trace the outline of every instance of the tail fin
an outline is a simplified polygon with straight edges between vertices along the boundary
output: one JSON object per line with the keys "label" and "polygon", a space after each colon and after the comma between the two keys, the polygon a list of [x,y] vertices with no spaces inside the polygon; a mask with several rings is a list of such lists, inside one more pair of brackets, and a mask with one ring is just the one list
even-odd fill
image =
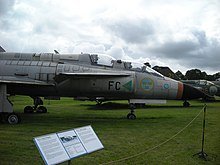
{"label": "tail fin", "polygon": [[0,47],[0,52],[6,52],[1,46]]}

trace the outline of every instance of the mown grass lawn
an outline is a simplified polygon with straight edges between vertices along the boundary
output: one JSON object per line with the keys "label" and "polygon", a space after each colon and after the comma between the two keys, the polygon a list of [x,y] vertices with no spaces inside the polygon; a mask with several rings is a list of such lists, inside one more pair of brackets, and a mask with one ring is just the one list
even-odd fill
{"label": "mown grass lawn", "polygon": [[[83,126],[91,125],[102,142],[105,148],[95,152],[72,160],[71,164],[87,165],[88,164],[103,164],[113,162],[110,164],[166,164],[174,165],[178,164],[201,165],[199,164],[211,165],[220,164],[220,101],[212,102],[207,102],[207,109],[204,151],[208,154],[208,162],[191,155],[201,151],[202,126],[203,120],[203,112],[185,129],[177,135],[176,135],[183,128],[202,110],[204,103],[200,101],[191,101],[191,107],[183,109],[181,101],[170,101],[165,105],[155,105],[136,109],[137,120],[127,120],[126,116],[129,111],[128,106],[126,101],[121,101],[106,103],[98,108],[94,102],[84,102],[72,100],[71,98],[63,98],[59,101],[52,101],[45,100],[44,103],[48,110],[48,114],[23,114],[23,110],[24,106],[32,104],[32,100],[27,97],[19,96],[10,98],[14,105],[14,110],[21,116],[22,122],[18,125],[11,125],[4,123],[0,123],[0,165],[36,165],[44,163],[33,141],[33,137],[66,130]],[[175,134],[175,138],[171,138]],[[125,160],[116,161],[121,159]]]}

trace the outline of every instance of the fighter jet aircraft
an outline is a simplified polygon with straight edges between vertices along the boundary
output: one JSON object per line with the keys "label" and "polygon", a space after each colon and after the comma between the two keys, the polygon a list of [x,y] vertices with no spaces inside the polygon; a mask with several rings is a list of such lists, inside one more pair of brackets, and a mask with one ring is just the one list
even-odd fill
{"label": "fighter jet aircraft", "polygon": [[207,94],[207,97],[203,99],[211,99],[215,97],[213,96],[220,96],[220,86],[217,85],[213,82],[206,80],[181,80],[183,83],[188,84],[198,89],[203,91],[203,92]]}
{"label": "fighter jet aircraft", "polygon": [[[46,107],[42,106],[43,102],[40,97],[85,97],[93,99],[100,98],[119,100],[128,100],[130,105],[137,103],[144,103],[150,99],[171,99],[184,100],[184,105],[188,107],[189,103],[185,100],[200,98],[204,97],[204,93],[192,87],[175,80],[166,77],[146,66],[142,65],[141,66],[131,62],[125,62],[120,60],[116,60],[111,57],[106,55],[88,54],[83,53],[79,54],[60,54],[56,51],[53,53],[12,53],[6,52],[1,46],[0,51],[0,111],[3,116],[9,123],[14,124],[19,123],[19,118],[17,114],[13,113],[13,108],[11,103],[8,99],[8,95],[26,95],[32,97],[34,101],[34,106],[27,106],[23,109],[25,113],[30,113],[35,110],[38,112],[47,112]],[[135,119],[134,109],[131,105],[131,111],[127,116],[128,119]]]}

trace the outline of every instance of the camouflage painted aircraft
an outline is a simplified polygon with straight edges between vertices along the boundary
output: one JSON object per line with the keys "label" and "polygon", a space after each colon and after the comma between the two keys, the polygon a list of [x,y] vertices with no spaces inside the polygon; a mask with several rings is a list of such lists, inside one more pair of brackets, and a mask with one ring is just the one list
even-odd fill
{"label": "camouflage painted aircraft", "polygon": [[213,82],[205,80],[181,80],[183,83],[188,84],[202,91],[207,94],[207,97],[203,98],[206,99],[211,99],[213,98],[214,100],[214,96],[220,96],[220,86],[216,84]]}
{"label": "camouflage painted aircraft", "polygon": [[[1,46],[0,49],[0,111],[2,115],[9,123],[14,124],[19,123],[19,118],[17,114],[13,113],[13,108],[11,103],[8,99],[8,95],[26,95],[32,97],[34,101],[34,106],[27,106],[23,109],[25,113],[30,113],[34,111],[46,113],[47,111],[46,107],[42,106],[43,102],[40,97],[53,97],[57,98],[62,97],[86,97],[92,99],[103,98],[109,100],[128,100],[130,105],[137,103],[145,103],[151,99],[163,99],[161,100],[171,99],[184,100],[184,105],[189,107],[189,103],[185,100],[200,98],[204,97],[204,93],[192,87],[175,80],[166,77],[146,66],[142,65],[141,66],[131,62],[126,62],[119,60],[115,60],[109,56],[93,54],[60,54],[56,51],[53,53],[20,53],[6,52]],[[127,116],[128,119],[135,119],[134,109],[131,105],[131,111]]]}

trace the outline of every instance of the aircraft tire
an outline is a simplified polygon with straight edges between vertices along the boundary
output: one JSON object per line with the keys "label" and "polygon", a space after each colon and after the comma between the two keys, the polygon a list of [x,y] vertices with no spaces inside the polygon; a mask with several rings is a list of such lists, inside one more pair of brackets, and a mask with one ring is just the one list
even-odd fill
{"label": "aircraft tire", "polygon": [[136,115],[132,113],[130,113],[127,115],[127,119],[131,120],[135,120],[136,119]]}
{"label": "aircraft tire", "polygon": [[29,106],[26,106],[24,109],[24,113],[33,113],[34,111],[33,107]]}
{"label": "aircraft tire", "polygon": [[47,113],[47,108],[43,106],[39,106],[37,109],[37,113]]}
{"label": "aircraft tire", "polygon": [[20,118],[17,114],[13,113],[9,113],[11,114],[8,114],[7,119],[8,123],[13,125],[16,124],[20,123]]}
{"label": "aircraft tire", "polygon": [[189,107],[190,105],[191,104],[187,101],[184,101],[183,103],[183,107]]}

